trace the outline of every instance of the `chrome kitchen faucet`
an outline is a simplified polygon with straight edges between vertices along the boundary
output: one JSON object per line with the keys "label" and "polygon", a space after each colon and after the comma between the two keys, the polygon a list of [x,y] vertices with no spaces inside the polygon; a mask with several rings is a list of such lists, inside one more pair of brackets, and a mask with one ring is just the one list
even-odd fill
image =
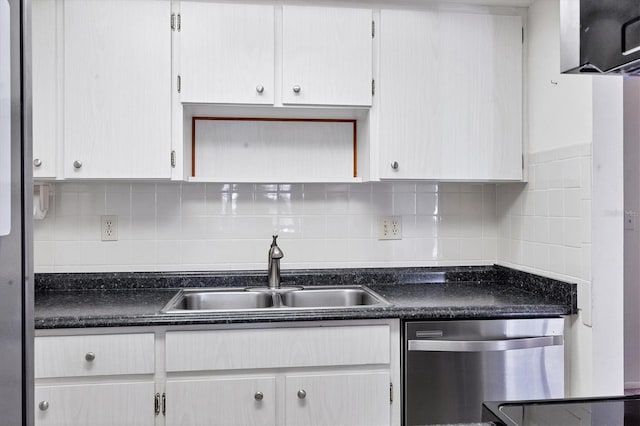
{"label": "chrome kitchen faucet", "polygon": [[270,247],[268,254],[268,284],[269,288],[274,289],[279,289],[281,285],[280,266],[280,259],[284,256],[282,251],[278,246],[276,242],[278,235],[273,235],[273,240]]}

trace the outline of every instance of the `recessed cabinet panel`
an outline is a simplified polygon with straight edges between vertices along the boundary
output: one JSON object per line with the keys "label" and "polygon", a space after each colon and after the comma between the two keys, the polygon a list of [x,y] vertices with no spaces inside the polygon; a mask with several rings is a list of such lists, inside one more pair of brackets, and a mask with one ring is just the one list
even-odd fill
{"label": "recessed cabinet panel", "polygon": [[166,332],[166,372],[217,370],[230,370],[260,368],[287,368],[317,366],[341,366],[371,364],[388,364],[390,353],[390,331],[387,325],[366,326],[320,327],[231,330]]}
{"label": "recessed cabinet panel", "polygon": [[355,177],[356,135],[356,120],[344,120],[230,119],[194,118],[194,156],[192,176],[198,179],[214,181],[255,182],[340,181],[353,181]]}
{"label": "recessed cabinet panel", "polygon": [[294,375],[286,377],[285,392],[285,399],[286,411],[285,424],[301,426],[310,425],[321,426],[344,425],[361,426],[390,425],[390,380],[388,372],[332,374],[312,375]]}
{"label": "recessed cabinet panel", "polygon": [[35,386],[35,426],[153,426],[155,419],[153,407],[154,382],[140,382],[136,383],[111,383],[72,385]]}
{"label": "recessed cabinet panel", "polygon": [[290,6],[284,5],[283,10],[283,72],[282,103],[289,104],[360,105],[365,106],[371,105],[372,77],[372,11],[365,9]]}
{"label": "recessed cabinet panel", "polygon": [[64,178],[171,178],[171,30],[169,23],[172,3],[168,0],[104,0],[98,1],[64,0]]}
{"label": "recessed cabinet panel", "polygon": [[33,174],[34,178],[52,178],[56,176],[56,154],[58,139],[60,113],[58,87],[59,76],[58,67],[59,56],[58,51],[57,0],[32,0],[32,86],[33,153],[34,161]]}
{"label": "recessed cabinet panel", "polygon": [[380,143],[379,172],[382,179],[489,180],[522,180],[522,17],[428,11],[381,10],[381,12],[380,35],[380,74],[379,79],[380,113],[379,137]]}
{"label": "recessed cabinet panel", "polygon": [[168,380],[166,386],[167,401],[166,418],[167,426],[201,425],[214,426],[268,426],[275,425],[276,392],[275,377],[230,377],[222,379],[190,380]]}
{"label": "recessed cabinet panel", "polygon": [[222,103],[273,104],[275,95],[274,80],[274,7],[267,5],[254,5],[220,4],[201,2],[181,2],[180,7],[181,22],[180,35],[180,66],[181,86],[180,101],[186,103]]}

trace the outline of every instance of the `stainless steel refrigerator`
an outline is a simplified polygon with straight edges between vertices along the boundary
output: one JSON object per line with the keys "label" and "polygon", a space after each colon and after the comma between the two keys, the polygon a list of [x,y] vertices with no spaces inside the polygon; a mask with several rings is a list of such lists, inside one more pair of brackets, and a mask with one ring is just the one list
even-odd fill
{"label": "stainless steel refrigerator", "polygon": [[33,425],[33,355],[33,302],[32,221],[31,131],[30,30],[30,0],[0,0],[0,425]]}

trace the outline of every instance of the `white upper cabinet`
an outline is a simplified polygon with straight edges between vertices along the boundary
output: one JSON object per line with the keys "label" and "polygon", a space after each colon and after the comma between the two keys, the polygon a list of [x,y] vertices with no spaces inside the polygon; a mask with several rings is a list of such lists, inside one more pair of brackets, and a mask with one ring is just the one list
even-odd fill
{"label": "white upper cabinet", "polygon": [[56,0],[32,0],[32,61],[33,107],[32,111],[33,129],[33,178],[52,178],[56,176],[56,159],[59,127],[58,84],[59,75],[58,71],[57,20]]}
{"label": "white upper cabinet", "polygon": [[220,103],[273,104],[275,95],[274,72],[274,52],[275,40],[274,7],[267,5],[220,4],[200,2],[181,2],[180,55],[180,66],[181,86],[180,101],[187,103]]}
{"label": "white upper cabinet", "polygon": [[381,11],[380,33],[379,120],[379,175],[384,179],[487,180],[522,180],[522,24],[520,16],[454,13],[435,11],[385,10]]}
{"label": "white upper cabinet", "polygon": [[102,0],[98,1],[64,0],[64,7],[64,160],[63,169],[65,178],[171,178],[171,30],[169,23],[172,3],[168,0]]}
{"label": "white upper cabinet", "polygon": [[282,102],[286,104],[311,104],[371,106],[372,88],[372,10],[362,9],[295,6],[285,6],[283,7],[282,74]]}
{"label": "white upper cabinet", "polygon": [[180,98],[181,103],[264,104],[276,105],[289,104],[348,106],[370,106],[372,77],[372,10],[336,7],[285,6],[199,2],[180,2],[179,60]]}

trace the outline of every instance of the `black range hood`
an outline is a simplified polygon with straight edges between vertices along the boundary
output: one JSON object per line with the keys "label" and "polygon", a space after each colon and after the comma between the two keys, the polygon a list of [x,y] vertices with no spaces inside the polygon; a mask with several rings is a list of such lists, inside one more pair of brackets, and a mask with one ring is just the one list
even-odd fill
{"label": "black range hood", "polygon": [[634,75],[640,75],[640,0],[560,0],[561,48],[561,69],[563,73]]}

